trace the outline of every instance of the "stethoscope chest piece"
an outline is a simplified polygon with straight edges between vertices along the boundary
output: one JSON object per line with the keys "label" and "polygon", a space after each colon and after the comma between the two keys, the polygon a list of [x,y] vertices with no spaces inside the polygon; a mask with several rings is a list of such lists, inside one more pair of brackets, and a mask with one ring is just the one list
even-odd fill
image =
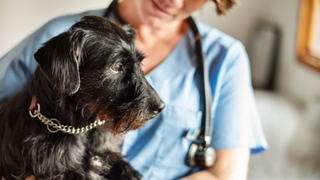
{"label": "stethoscope chest piece", "polygon": [[207,167],[211,167],[214,163],[216,158],[216,154],[214,149],[211,147],[207,147],[205,150],[205,156],[204,154],[205,160],[205,166]]}
{"label": "stethoscope chest piece", "polygon": [[214,163],[216,158],[216,154],[214,149],[211,147],[210,147],[202,148],[204,147],[200,144],[196,143],[192,143],[189,149],[188,156],[188,161],[189,165],[194,167],[199,166],[202,168],[204,168],[211,167]]}

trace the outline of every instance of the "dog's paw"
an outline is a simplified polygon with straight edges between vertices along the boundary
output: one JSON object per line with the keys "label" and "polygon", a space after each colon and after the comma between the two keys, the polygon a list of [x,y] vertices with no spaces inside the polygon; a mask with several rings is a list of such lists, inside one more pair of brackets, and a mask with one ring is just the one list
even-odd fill
{"label": "dog's paw", "polygon": [[121,176],[121,180],[142,180],[142,175],[137,171],[130,167],[131,168],[126,168],[126,169],[122,171]]}
{"label": "dog's paw", "polygon": [[142,176],[138,171],[134,170],[133,172],[132,170],[132,180],[142,180]]}

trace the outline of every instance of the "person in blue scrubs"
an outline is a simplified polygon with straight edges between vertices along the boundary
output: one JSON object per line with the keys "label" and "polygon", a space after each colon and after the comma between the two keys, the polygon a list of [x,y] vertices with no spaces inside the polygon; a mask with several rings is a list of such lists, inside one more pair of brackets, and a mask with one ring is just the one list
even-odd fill
{"label": "person in blue scrubs", "polygon": [[[216,149],[216,160],[213,167],[196,172],[194,168],[190,167],[186,161],[186,157],[192,141],[184,137],[185,133],[191,128],[200,128],[203,108],[203,97],[200,73],[196,69],[197,65],[193,35],[189,25],[185,20],[189,15],[203,6],[208,0],[124,0],[118,2],[118,10],[123,19],[137,30],[136,44],[141,51],[147,55],[146,59],[141,64],[148,81],[167,105],[158,117],[149,121],[144,127],[127,133],[124,139],[122,154],[127,156],[126,160],[143,175],[144,180],[155,180],[174,179],[189,180],[230,179],[241,180],[246,179],[250,155],[263,151],[268,147],[264,136],[257,109],[251,84],[249,63],[245,49],[240,42],[218,30],[201,22],[196,22],[201,36],[205,63],[209,71],[209,80],[212,91],[212,112],[213,130],[211,146]],[[0,59],[0,100],[12,97],[24,87],[30,80],[37,66],[33,55],[44,42],[57,35],[67,30],[78,20],[85,15],[94,15],[103,16],[105,9],[101,9],[60,17],[52,20],[32,34]],[[218,14],[222,14],[234,4],[234,0],[215,0]],[[119,23],[111,13],[108,18],[112,21]]]}

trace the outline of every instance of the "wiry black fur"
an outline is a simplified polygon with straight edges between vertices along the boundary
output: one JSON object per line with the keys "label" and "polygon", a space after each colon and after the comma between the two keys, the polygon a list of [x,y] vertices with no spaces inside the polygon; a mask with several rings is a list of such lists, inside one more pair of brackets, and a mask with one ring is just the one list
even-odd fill
{"label": "wiry black fur", "polygon": [[[95,16],[86,16],[74,25],[66,32],[59,35],[46,42],[35,54],[35,58],[39,64],[29,86],[24,90],[6,102],[0,109],[0,178],[3,177],[7,180],[16,179],[24,179],[30,175],[35,175],[37,179],[97,179],[136,180],[141,179],[141,175],[131,167],[128,163],[124,161],[120,153],[121,145],[121,134],[140,127],[148,120],[156,116],[165,106],[157,94],[147,82],[141,69],[140,64],[144,57],[134,46],[134,31],[129,27],[120,28],[106,19]],[[60,132],[50,133],[44,124],[38,120],[30,117],[28,108],[34,95],[41,107],[40,112],[48,118],[57,118],[61,124],[82,127],[92,123],[96,117],[103,119],[109,118],[104,128],[98,127],[82,134],[72,135]],[[120,70],[116,73],[111,70]]]}

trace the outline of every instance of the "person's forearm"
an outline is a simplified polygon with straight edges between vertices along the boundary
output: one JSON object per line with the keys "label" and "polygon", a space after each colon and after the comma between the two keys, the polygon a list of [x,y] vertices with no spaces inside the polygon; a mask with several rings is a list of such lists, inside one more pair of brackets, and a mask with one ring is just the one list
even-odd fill
{"label": "person's forearm", "polygon": [[249,162],[250,156],[250,149],[248,148],[235,148],[233,149],[228,149],[220,150],[216,151],[216,160],[213,166],[207,169],[187,176],[179,180],[245,180],[247,176]]}
{"label": "person's forearm", "polygon": [[181,179],[178,180],[218,180],[217,176],[216,176],[211,172],[208,170],[204,170],[199,172],[198,172],[185,177]]}

